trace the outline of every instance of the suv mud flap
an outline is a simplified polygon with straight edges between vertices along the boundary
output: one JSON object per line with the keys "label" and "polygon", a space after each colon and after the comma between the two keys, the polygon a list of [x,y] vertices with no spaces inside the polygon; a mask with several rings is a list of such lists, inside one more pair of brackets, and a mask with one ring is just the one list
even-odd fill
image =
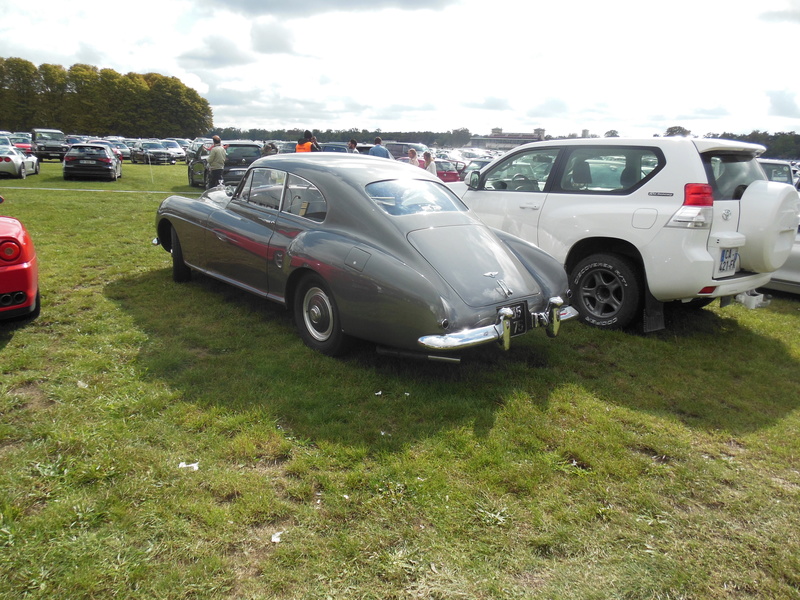
{"label": "suv mud flap", "polygon": [[661,330],[665,328],[664,308],[664,304],[653,297],[648,288],[645,292],[645,306],[643,314],[643,332],[648,333]]}

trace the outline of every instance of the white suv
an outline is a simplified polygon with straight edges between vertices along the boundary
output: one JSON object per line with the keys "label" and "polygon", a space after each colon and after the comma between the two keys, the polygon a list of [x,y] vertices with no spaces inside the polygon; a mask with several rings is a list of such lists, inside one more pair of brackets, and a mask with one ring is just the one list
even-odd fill
{"label": "white suv", "polygon": [[725,306],[734,296],[764,285],[789,256],[797,232],[800,198],[793,186],[769,181],[755,158],[765,150],[763,146],[726,140],[666,137],[635,140],[619,138],[555,140],[522,145],[469,176],[462,196],[465,203],[489,225],[531,241],[563,262],[570,279],[573,296],[571,303],[586,323],[605,328],[622,328],[641,321],[645,332],[664,328],[663,302],[681,301],[693,306],[705,306],[718,297]]}

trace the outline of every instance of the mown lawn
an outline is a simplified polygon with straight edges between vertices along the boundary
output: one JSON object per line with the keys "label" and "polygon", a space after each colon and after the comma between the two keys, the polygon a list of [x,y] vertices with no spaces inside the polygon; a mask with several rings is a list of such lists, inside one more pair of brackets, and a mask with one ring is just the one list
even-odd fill
{"label": "mown lawn", "polygon": [[58,163],[47,162],[40,175],[23,180],[0,180],[1,212],[21,218],[34,236],[41,263],[42,311],[38,320],[0,325],[0,599],[54,599],[412,599],[729,599],[800,598],[800,297],[778,294],[769,307],[752,312],[740,306],[669,312],[667,330],[649,335],[598,331],[570,321],[554,341],[537,331],[516,340],[507,354],[488,347],[468,354],[460,366],[405,361],[377,355],[364,343],[343,359],[326,358],[303,346],[285,310],[201,276],[182,286],[172,282],[168,254],[152,245],[155,208],[169,193],[188,192],[185,166],[126,165],[119,182],[63,182]]}

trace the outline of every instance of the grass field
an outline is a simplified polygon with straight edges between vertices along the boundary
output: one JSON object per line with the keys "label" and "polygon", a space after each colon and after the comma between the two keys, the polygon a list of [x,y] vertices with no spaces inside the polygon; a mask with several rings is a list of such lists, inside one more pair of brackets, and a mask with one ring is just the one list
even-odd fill
{"label": "grass field", "polygon": [[41,264],[42,311],[38,320],[0,324],[0,599],[510,599],[800,599],[800,297],[777,295],[769,307],[752,312],[739,305],[667,313],[667,330],[650,335],[599,331],[568,321],[554,341],[537,332],[515,339],[509,352],[486,348],[468,354],[460,366],[405,361],[376,355],[366,343],[341,360],[311,352],[301,343],[285,310],[202,276],[182,286],[172,282],[169,255],[152,244],[156,206],[170,193],[188,191],[185,166],[125,165],[119,182],[63,182],[58,163],[46,162],[39,176],[0,182],[1,212],[22,219],[34,237]]}

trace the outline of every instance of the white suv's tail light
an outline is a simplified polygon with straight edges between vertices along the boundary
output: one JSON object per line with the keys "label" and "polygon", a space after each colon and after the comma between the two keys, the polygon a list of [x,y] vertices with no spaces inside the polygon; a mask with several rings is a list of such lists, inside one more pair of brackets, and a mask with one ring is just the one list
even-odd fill
{"label": "white suv's tail light", "polygon": [[713,218],[713,193],[711,185],[691,183],[685,185],[683,206],[674,214],[666,226],[666,227],[709,229]]}

